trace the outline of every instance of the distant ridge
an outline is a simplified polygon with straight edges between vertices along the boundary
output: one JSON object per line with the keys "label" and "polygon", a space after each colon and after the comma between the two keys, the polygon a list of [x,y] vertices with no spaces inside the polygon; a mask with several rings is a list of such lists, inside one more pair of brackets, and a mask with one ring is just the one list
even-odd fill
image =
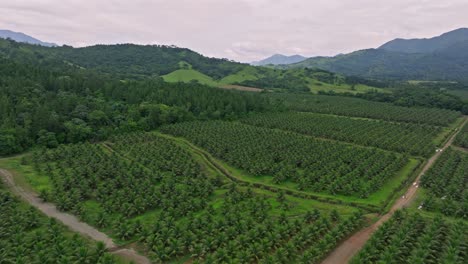
{"label": "distant ridge", "polygon": [[35,38],[20,32],[16,32],[8,30],[0,30],[0,38],[7,39],[11,39],[17,42],[39,45],[49,47],[53,47],[58,46],[57,44],[53,43],[44,42],[39,40]]}
{"label": "distant ridge", "polygon": [[275,65],[284,65],[296,63],[303,61],[307,59],[306,57],[300,55],[296,55],[288,56],[280,54],[276,54],[263,60],[257,61],[252,62],[251,64],[256,66]]}
{"label": "distant ridge", "polygon": [[409,53],[431,53],[440,50],[448,48],[458,43],[468,41],[468,28],[461,28],[443,34],[439,36],[431,38],[413,39],[400,39],[402,38],[395,39],[384,44],[378,48],[389,51]]}
{"label": "distant ridge", "polygon": [[468,28],[461,28],[443,34],[439,36],[425,39],[396,39],[386,43],[378,48],[374,49],[359,50],[351,53],[338,55],[333,57],[313,57],[298,63],[277,67],[282,68],[317,68],[350,76],[355,76],[372,79],[401,80],[453,81],[457,81],[468,82]]}

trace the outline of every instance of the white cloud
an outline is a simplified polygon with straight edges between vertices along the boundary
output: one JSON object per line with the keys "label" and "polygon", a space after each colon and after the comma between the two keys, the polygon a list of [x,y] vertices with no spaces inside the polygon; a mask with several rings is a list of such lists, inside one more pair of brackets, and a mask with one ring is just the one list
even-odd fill
{"label": "white cloud", "polygon": [[462,0],[440,1],[434,0],[279,0],[95,0],[0,0],[0,28],[20,31],[46,41],[74,45],[90,45],[100,43],[118,43],[131,42],[143,44],[150,43],[172,44],[193,49],[209,56],[225,57],[242,61],[256,60],[274,53],[313,55],[331,55],[366,48],[375,47],[391,39],[398,37],[429,37],[455,28],[468,26],[466,15],[468,8],[468,1]]}

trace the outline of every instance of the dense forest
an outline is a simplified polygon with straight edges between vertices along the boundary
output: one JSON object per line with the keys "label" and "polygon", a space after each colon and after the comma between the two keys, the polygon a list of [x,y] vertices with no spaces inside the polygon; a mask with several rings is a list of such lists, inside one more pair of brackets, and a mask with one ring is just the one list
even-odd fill
{"label": "dense forest", "polygon": [[140,130],[151,130],[163,124],[195,119],[230,119],[241,116],[253,111],[262,111],[270,107],[267,100],[254,94],[210,88],[199,84],[167,83],[158,78],[141,81],[118,81],[85,71],[71,71],[66,67],[61,71],[51,70],[46,67],[29,64],[20,64],[7,59],[0,59],[0,155],[6,155],[20,152],[35,144],[51,147],[55,147],[61,143],[74,143],[86,140],[102,140],[112,134]]}

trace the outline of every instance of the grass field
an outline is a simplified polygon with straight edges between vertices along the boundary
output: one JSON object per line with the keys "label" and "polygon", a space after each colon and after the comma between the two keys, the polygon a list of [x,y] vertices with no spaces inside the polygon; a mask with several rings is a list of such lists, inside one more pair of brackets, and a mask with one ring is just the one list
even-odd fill
{"label": "grass field", "polygon": [[[180,65],[181,69],[162,76],[163,79],[168,82],[186,82],[197,81],[200,83],[211,86],[220,88],[233,87],[232,85],[238,83],[242,83],[243,81],[256,80],[266,75],[257,68],[252,66],[248,66],[236,73],[227,76],[219,80],[217,80],[194,69],[188,63],[181,62]],[[346,84],[340,84],[338,85],[322,82],[316,79],[309,77],[304,77],[302,71],[295,72],[291,70],[298,78],[305,78],[312,93],[318,93],[319,91],[330,92],[332,91],[338,93],[362,93],[372,91],[377,91],[386,93],[391,91],[384,89],[378,88],[360,84],[353,86]],[[241,86],[244,89],[239,89],[237,90],[252,91],[257,91],[263,87],[256,87],[258,88]]]}
{"label": "grass field", "polygon": [[193,69],[180,69],[163,76],[162,77],[163,79],[168,82],[185,82],[198,81],[199,83],[211,86],[216,86],[219,84],[211,78],[211,77]]}

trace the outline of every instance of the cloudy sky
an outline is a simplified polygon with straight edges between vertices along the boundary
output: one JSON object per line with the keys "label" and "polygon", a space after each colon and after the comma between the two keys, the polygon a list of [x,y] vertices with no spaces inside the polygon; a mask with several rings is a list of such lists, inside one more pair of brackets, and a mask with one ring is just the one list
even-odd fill
{"label": "cloudy sky", "polygon": [[333,55],[365,48],[377,47],[387,41],[397,37],[408,38],[430,37],[460,27],[468,27],[468,0],[267,0],[0,0],[0,28],[23,32],[45,41],[76,46],[84,46],[96,44],[127,43],[152,44],[171,44],[192,49],[208,56],[222,57],[245,62],[255,60],[277,53],[290,55],[298,53],[306,56]]}

